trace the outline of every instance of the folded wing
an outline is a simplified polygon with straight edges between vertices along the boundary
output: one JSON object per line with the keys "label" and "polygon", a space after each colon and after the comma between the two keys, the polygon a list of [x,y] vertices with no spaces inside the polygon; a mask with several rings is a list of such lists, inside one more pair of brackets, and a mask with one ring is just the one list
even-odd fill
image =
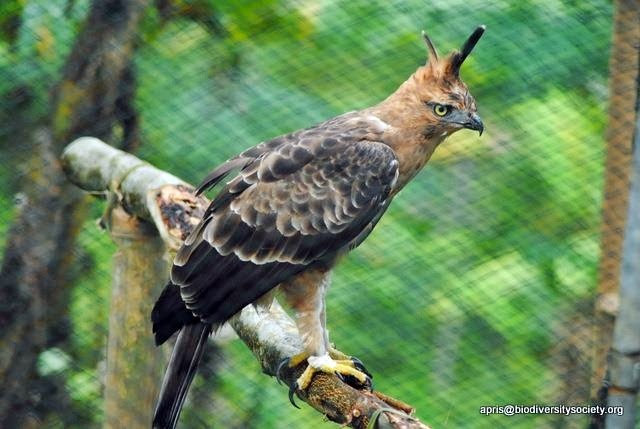
{"label": "folded wing", "polygon": [[392,150],[386,144],[361,138],[370,134],[365,127],[356,129],[356,133],[324,132],[320,129],[310,129],[264,143],[245,152],[214,171],[201,186],[200,190],[215,184],[233,168],[241,168],[240,173],[228,183],[211,203],[202,221],[185,242],[176,257],[171,275],[172,282],[180,286],[180,294],[188,309],[201,319],[214,323],[221,323],[280,283],[311,266],[324,264],[330,266],[340,252],[358,244],[366,237],[388,205],[390,193],[398,174],[398,163]]}

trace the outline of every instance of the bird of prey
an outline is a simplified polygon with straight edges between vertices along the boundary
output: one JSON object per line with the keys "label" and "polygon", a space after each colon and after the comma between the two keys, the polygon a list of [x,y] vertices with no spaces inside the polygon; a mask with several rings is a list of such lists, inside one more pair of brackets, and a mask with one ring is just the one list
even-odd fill
{"label": "bird of prey", "polygon": [[196,191],[197,195],[211,188],[228,176],[233,175],[213,199],[200,222],[182,245],[174,260],[169,281],[153,308],[152,321],[156,344],[160,345],[175,333],[179,333],[165,376],[154,416],[154,428],[173,428],[209,335],[248,304],[268,306],[277,287],[296,314],[296,322],[304,347],[304,353],[289,360],[291,366],[307,361],[308,366],[292,388],[306,390],[315,372],[339,373],[366,385],[369,376],[361,365],[331,348],[326,327],[325,295],[329,286],[331,270],[343,255],[363,242],[380,219],[394,197],[425,165],[438,145],[457,130],[468,129],[483,133],[483,124],[477,112],[476,102],[459,75],[461,66],[484,32],[485,26],[478,26],[459,50],[441,58],[428,36],[422,32],[429,52],[427,63],[420,67],[390,96],[375,106],[341,115],[306,129],[299,130],[261,143],[228,160],[210,173]]}

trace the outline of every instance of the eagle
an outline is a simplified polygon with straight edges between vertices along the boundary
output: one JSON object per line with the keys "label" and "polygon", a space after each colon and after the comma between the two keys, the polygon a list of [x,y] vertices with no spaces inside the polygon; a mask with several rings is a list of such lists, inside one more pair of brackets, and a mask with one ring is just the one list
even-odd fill
{"label": "eagle", "polygon": [[370,375],[357,359],[351,359],[331,348],[326,327],[325,296],[329,287],[332,270],[341,257],[364,241],[384,214],[394,197],[424,166],[440,143],[458,130],[467,129],[482,133],[484,128],[474,99],[459,74],[462,65],[485,31],[485,26],[478,26],[459,49],[441,58],[429,37],[422,32],[429,58],[390,97],[371,107],[346,113],[313,126],[265,141],[238,154],[213,170],[196,189],[196,195],[209,190],[226,178],[231,177],[212,200],[201,220],[179,249],[173,262],[169,281],[156,302],[151,315],[155,341],[158,346],[179,332],[160,392],[153,419],[153,428],[174,428],[187,392],[201,358],[207,338],[231,317],[249,304],[269,306],[277,289],[294,311],[305,352],[289,359],[288,364],[294,366],[305,361],[309,364],[291,389],[305,390],[316,372],[336,373],[365,385]]}

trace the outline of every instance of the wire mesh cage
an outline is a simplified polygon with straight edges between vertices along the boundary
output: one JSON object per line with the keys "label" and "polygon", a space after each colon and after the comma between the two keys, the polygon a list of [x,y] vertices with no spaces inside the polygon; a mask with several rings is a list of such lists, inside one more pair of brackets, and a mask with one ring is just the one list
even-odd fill
{"label": "wire mesh cage", "polygon": [[[195,185],[216,165],[256,143],[384,100],[427,59],[419,31],[426,30],[442,53],[456,49],[477,24],[486,24],[488,30],[461,71],[486,126],[484,135],[460,131],[441,145],[423,171],[399,194],[370,237],[336,267],[328,299],[328,325],[336,347],[361,359],[374,375],[375,388],[412,404],[422,420],[436,427],[585,427],[590,417],[584,414],[480,415],[480,407],[505,404],[585,405],[590,403],[596,339],[593,335],[601,243],[609,68],[614,6],[608,1],[396,1],[282,0],[225,2],[203,1],[148,1],[5,1],[0,8],[0,181],[0,229],[6,266],[16,219],[22,215],[23,199],[34,200],[23,184],[36,181],[44,209],[57,183],[39,175],[52,160],[42,155],[36,132],[49,124],[63,128],[70,108],[59,100],[73,68],[68,59],[79,46],[78,37],[91,37],[89,16],[98,3],[108,10],[106,27],[129,26],[125,56],[112,59],[127,62],[126,72],[110,77],[108,63],[97,65],[103,84],[120,88],[119,96],[94,98],[90,104],[98,109],[110,102],[116,106],[103,139]],[[106,204],[92,199],[71,221],[78,222],[77,237],[68,247],[72,261],[65,265],[64,291],[57,311],[44,317],[52,327],[35,353],[34,380],[23,406],[33,423],[45,427],[98,427],[104,422],[103,398],[112,262],[116,247],[96,223]],[[181,417],[181,427],[332,427],[311,408],[291,408],[286,389],[265,376],[244,344],[231,336],[211,341]],[[50,144],[55,152],[78,135],[54,132]],[[132,4],[140,4],[138,21],[118,21]],[[83,67],[92,67],[93,52],[85,52]],[[117,37],[102,42],[120,50]],[[148,359],[165,359],[165,351]],[[2,317],[13,311],[5,304]]]}

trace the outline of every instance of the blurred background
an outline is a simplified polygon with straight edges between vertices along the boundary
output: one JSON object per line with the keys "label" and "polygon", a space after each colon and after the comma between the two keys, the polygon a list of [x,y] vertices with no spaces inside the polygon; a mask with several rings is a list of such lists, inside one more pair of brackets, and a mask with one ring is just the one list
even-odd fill
{"label": "blurred background", "polygon": [[[0,286],[1,372],[0,420],[7,427],[100,427],[104,421],[103,395],[113,253],[117,250],[108,234],[96,225],[105,201],[85,196],[66,183],[56,160],[64,146],[81,134],[98,137],[196,185],[214,166],[257,142],[378,102],[395,90],[427,57],[419,31],[426,30],[442,54],[458,47],[478,24],[487,24],[487,31],[460,73],[476,99],[486,133],[460,132],[443,144],[425,169],[396,199],[372,235],[337,268],[328,300],[328,323],[335,346],[360,358],[375,376],[375,387],[416,407],[419,418],[435,427],[586,427],[590,416],[534,415],[508,417],[479,415],[481,405],[518,404],[589,404],[602,376],[602,349],[606,350],[615,303],[597,307],[598,297],[615,296],[627,181],[635,102],[634,88],[609,95],[615,67],[609,68],[616,8],[610,0],[464,1],[281,0],[218,2],[211,0],[4,0],[0,5],[0,251],[4,256]],[[278,428],[335,427],[305,405],[299,411],[289,405],[286,388],[264,375],[246,346],[236,339],[212,342],[183,412],[180,427]],[[632,7],[628,31],[636,32],[638,4]],[[612,156],[606,165],[607,142],[618,141]],[[608,174],[613,187],[604,201]]]}

